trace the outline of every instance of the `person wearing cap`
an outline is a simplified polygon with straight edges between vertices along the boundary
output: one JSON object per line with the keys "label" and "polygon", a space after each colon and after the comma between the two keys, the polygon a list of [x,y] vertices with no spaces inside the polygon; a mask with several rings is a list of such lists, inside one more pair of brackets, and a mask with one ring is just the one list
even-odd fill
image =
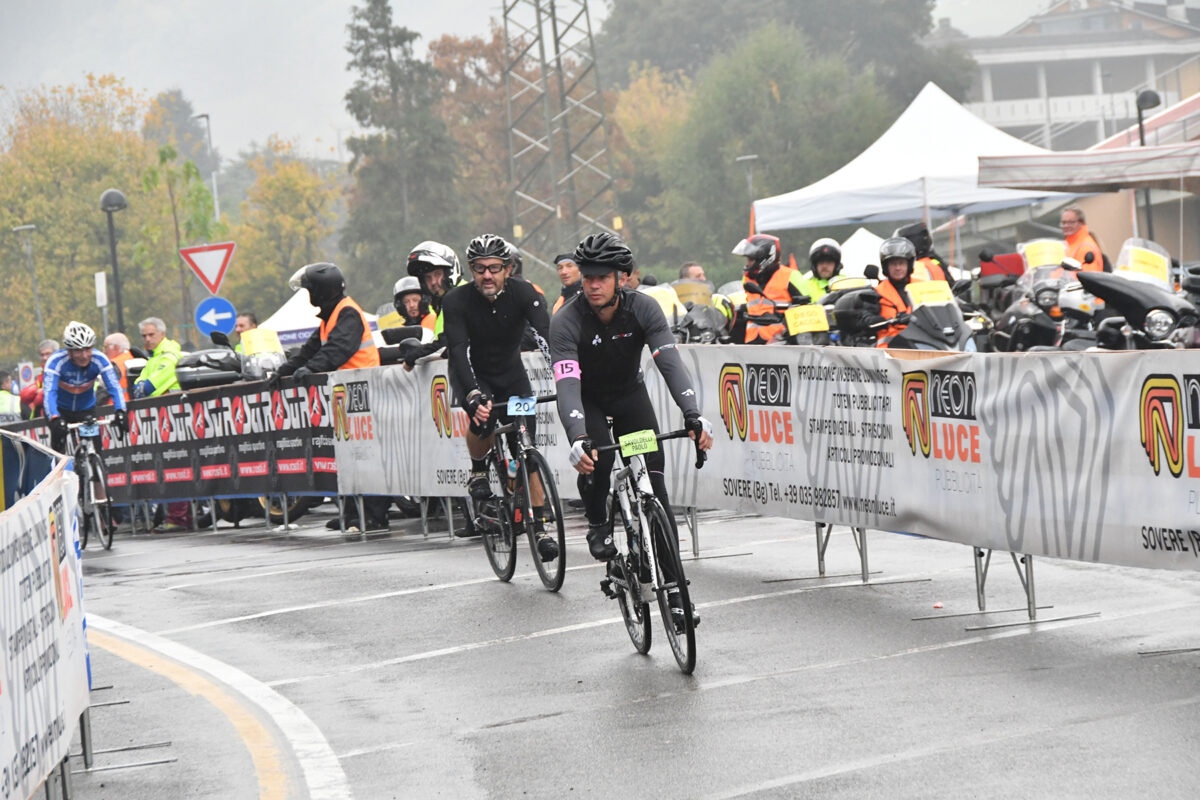
{"label": "person wearing cap", "polygon": [[573,259],[573,254],[565,253],[555,256],[554,263],[562,286],[561,295],[555,302],[550,314],[557,313],[565,303],[580,293],[582,286],[580,271]]}

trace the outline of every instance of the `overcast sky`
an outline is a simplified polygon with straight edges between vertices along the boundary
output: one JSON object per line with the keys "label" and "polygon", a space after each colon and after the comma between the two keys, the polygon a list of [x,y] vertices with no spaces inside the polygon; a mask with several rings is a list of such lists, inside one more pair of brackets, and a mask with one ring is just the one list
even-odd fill
{"label": "overcast sky", "polygon": [[[272,134],[296,139],[307,155],[336,155],[336,138],[353,131],[355,125],[344,110],[342,98],[349,85],[345,30],[353,0],[0,0],[0,84],[10,90],[77,82],[87,73],[115,73],[149,95],[179,87],[199,113],[210,113],[214,144],[228,160],[253,141],[263,142]],[[418,31],[426,42],[447,33],[465,36],[486,34],[490,18],[500,15],[500,0],[392,0],[397,23]],[[1004,32],[1044,4],[1045,0],[940,0],[936,16],[950,16],[954,25],[975,36]],[[603,3],[593,2],[595,18]]]}

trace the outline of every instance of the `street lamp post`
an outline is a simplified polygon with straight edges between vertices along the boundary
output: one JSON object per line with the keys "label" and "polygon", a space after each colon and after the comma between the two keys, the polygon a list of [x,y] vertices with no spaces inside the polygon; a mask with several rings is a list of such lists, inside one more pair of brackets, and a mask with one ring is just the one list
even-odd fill
{"label": "street lamp post", "polygon": [[218,166],[212,146],[211,133],[211,123],[208,113],[194,115],[192,119],[204,119],[206,127],[208,152],[212,166],[211,178],[214,203],[214,221],[219,221],[220,216],[219,207],[219,199],[217,177],[217,170]]}
{"label": "street lamp post", "polygon": [[107,214],[107,219],[116,308],[117,320],[117,330],[124,332],[123,309],[115,239],[115,231],[113,219],[113,214],[125,209],[127,205],[126,199],[122,192],[114,188],[110,188],[103,193],[100,199],[100,209]]}
{"label": "street lamp post", "polygon": [[[1143,120],[1143,112],[1161,105],[1161,96],[1152,89],[1144,89],[1136,95],[1136,101],[1138,128],[1140,145],[1146,147]],[[1146,187],[1143,191],[1143,203],[1145,211],[1148,237],[1151,241],[1155,239],[1150,198],[1150,189]]]}
{"label": "street lamp post", "polygon": [[742,163],[745,167],[748,186],[749,200],[752,206],[754,202],[753,177],[753,171],[755,164],[759,159],[757,153],[735,157],[735,163]]}
{"label": "street lamp post", "polygon": [[46,339],[42,309],[40,303],[36,273],[33,261],[31,235],[36,228],[33,223],[12,228],[13,232],[18,234],[22,239],[27,259],[27,263],[31,278],[33,296],[35,303],[36,318],[38,324],[40,340]]}

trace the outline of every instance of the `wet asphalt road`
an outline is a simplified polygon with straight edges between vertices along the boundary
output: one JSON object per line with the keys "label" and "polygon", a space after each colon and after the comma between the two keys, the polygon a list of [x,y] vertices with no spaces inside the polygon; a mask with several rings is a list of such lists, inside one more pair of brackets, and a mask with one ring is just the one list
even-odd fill
{"label": "wet asphalt road", "polygon": [[[828,549],[827,578],[818,579],[812,524],[714,513],[700,516],[701,559],[684,563],[701,616],[696,675],[680,675],[658,627],[649,657],[634,654],[616,609],[597,589],[602,569],[588,559],[579,517],[570,520],[567,582],[559,595],[542,590],[526,549],[511,585],[495,580],[476,541],[421,534],[419,522],[394,520],[389,537],[350,542],[324,529],[328,505],[289,535],[256,527],[177,535],[119,535],[112,553],[85,552],[85,609],[95,620],[92,660],[96,702],[130,701],[92,711],[96,748],[167,742],[163,747],[97,756],[97,767],[167,759],[169,763],[75,775],[76,798],[409,797],[978,797],[1195,798],[1200,792],[1200,652],[1148,656],[1140,652],[1200,647],[1200,575],[1036,560],[1035,577],[1041,619],[1097,615],[983,631],[969,627],[1026,620],[1021,586],[1008,556],[996,553],[988,580],[988,607],[1017,612],[918,620],[913,618],[976,611],[972,552],[965,546],[875,531],[868,536],[872,586],[860,585],[858,552],[847,529],[836,529]],[[153,649],[164,642],[235,668],[239,683],[211,663]],[[264,692],[281,702],[253,703]]]}

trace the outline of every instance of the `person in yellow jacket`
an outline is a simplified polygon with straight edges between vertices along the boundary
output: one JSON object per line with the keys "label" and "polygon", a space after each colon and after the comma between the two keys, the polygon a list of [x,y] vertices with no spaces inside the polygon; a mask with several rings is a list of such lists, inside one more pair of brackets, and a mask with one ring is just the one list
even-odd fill
{"label": "person in yellow jacket", "polygon": [[277,385],[280,378],[290,376],[300,380],[316,372],[379,366],[380,359],[366,315],[358,304],[345,294],[345,280],[342,271],[334,263],[320,262],[304,266],[294,274],[289,283],[294,292],[304,287],[308,292],[311,304],[317,307],[320,324],[296,355],[292,356],[271,378],[272,385]]}
{"label": "person in yellow jacket", "polygon": [[138,324],[144,348],[151,355],[140,373],[132,391],[133,398],[156,397],[168,392],[179,390],[180,386],[175,373],[176,365],[183,353],[178,341],[166,338],[166,326],[162,318],[150,317]]}
{"label": "person in yellow jacket", "polygon": [[840,245],[834,239],[826,237],[815,241],[810,248],[809,256],[811,270],[802,277],[800,285],[803,292],[815,303],[829,292],[829,284],[832,278],[839,274],[842,268]]}
{"label": "person in yellow jacket", "polygon": [[[801,288],[800,272],[782,264],[780,240],[774,236],[766,234],[756,234],[740,241],[731,253],[745,257],[743,286],[746,291],[746,317],[774,314],[776,303],[786,305],[809,303],[810,299]],[[759,324],[747,319],[744,338],[745,343],[765,344],[786,331],[786,327],[782,322],[775,324]]]}

